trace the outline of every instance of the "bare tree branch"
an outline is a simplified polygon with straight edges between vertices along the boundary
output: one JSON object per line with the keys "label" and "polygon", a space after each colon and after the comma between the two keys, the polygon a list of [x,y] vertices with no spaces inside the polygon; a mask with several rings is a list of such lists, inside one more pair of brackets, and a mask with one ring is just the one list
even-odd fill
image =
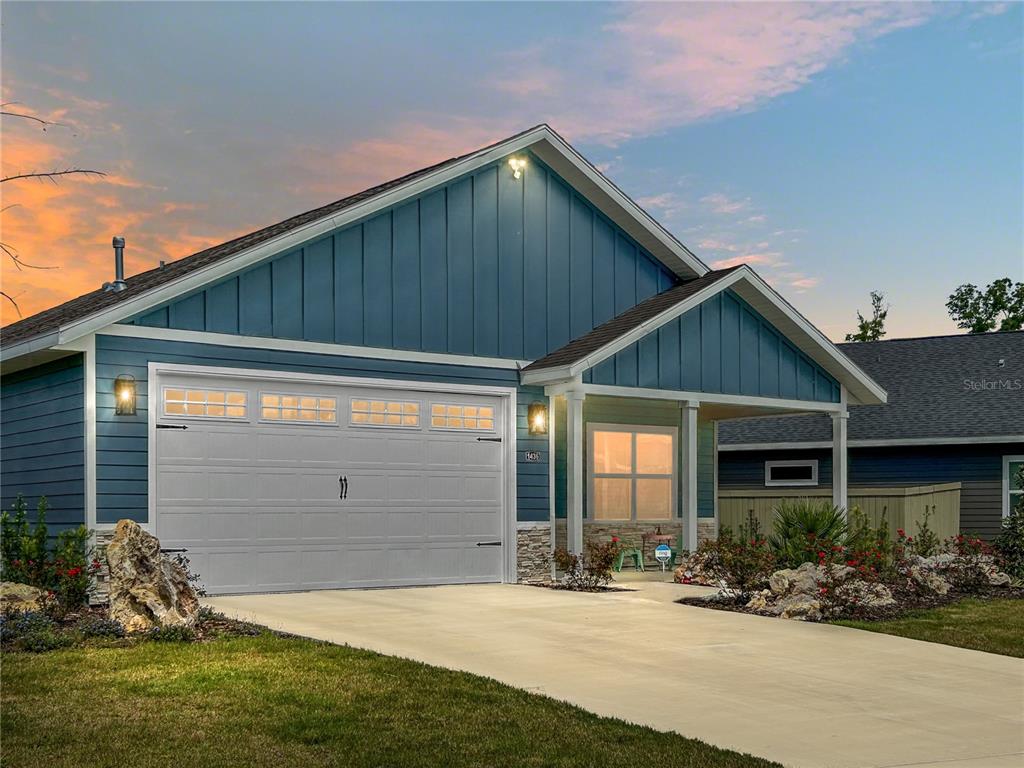
{"label": "bare tree branch", "polygon": [[19,317],[22,317],[22,314],[18,305],[14,298],[13,298],[8,294],[6,292],[0,291],[0,297],[1,297],[11,303],[11,304],[17,313]]}
{"label": "bare tree branch", "polygon": [[17,180],[34,178],[42,180],[45,179],[57,184],[57,177],[79,174],[84,175],[106,176],[106,173],[88,169],[72,168],[59,171],[47,172],[34,172],[4,177],[0,179],[0,183]]}
{"label": "bare tree branch", "polygon": [[0,116],[6,116],[24,119],[35,122],[43,126],[44,132],[48,126],[64,126],[61,123],[50,121],[31,115],[22,113],[12,112],[6,109],[7,107],[18,104],[20,102],[7,102],[0,105]]}

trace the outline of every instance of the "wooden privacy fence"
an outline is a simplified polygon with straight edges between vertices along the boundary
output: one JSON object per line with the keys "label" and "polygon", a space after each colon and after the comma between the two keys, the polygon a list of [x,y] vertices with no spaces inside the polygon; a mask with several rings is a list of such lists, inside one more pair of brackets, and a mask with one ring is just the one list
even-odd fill
{"label": "wooden privacy fence", "polygon": [[[961,483],[955,482],[935,485],[896,487],[851,487],[848,494],[850,508],[858,507],[874,525],[878,525],[884,514],[893,537],[901,527],[912,537],[917,533],[917,522],[923,523],[926,511],[931,513],[928,524],[941,539],[960,533],[960,503]],[[775,507],[784,501],[807,499],[831,504],[831,488],[795,489],[773,489],[719,489],[719,528],[728,527],[736,531],[740,525],[745,525],[751,513],[757,518],[764,533],[771,533]]]}

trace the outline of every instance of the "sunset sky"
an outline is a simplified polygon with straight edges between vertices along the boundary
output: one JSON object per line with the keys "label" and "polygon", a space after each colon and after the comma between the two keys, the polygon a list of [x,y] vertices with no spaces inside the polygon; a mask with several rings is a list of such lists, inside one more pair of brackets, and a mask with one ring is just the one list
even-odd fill
{"label": "sunset sky", "polygon": [[[711,266],[749,262],[832,339],[841,340],[875,288],[890,300],[890,337],[955,332],[943,306],[949,293],[962,282],[986,283],[1002,275],[1024,280],[1024,32],[1021,4],[433,4],[161,3],[115,4],[4,3],[2,30],[2,90],[7,107],[62,123],[45,131],[25,120],[3,120],[3,174],[84,166],[105,172],[107,177],[4,183],[2,237],[27,262],[59,269],[18,271],[3,261],[3,287],[27,315],[87,291],[112,278],[111,235],[126,236],[128,273],[132,274],[542,122],[548,122]],[[5,304],[3,323],[17,318]]]}

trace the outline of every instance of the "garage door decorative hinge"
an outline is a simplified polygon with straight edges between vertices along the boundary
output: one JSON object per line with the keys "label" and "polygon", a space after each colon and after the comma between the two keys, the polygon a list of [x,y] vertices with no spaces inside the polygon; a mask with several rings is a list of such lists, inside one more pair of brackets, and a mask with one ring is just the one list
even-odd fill
{"label": "garage door decorative hinge", "polygon": [[480,442],[498,442],[498,443],[502,442],[502,437],[477,437],[476,440]]}
{"label": "garage door decorative hinge", "polygon": [[189,426],[185,425],[163,424],[157,424],[156,427],[158,429],[168,429],[187,430]]}

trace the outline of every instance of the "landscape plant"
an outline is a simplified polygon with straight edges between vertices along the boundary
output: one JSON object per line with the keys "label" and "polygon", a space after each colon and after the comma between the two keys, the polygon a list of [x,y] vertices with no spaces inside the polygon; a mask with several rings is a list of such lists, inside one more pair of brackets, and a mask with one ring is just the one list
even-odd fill
{"label": "landscape plant", "polygon": [[[995,540],[994,545],[995,552],[1002,569],[1016,580],[1024,580],[1024,494],[1019,494],[1007,517],[1003,518],[1000,531]],[[1024,465],[1023,463],[1014,476],[1015,487],[1024,489]]]}
{"label": "landscape plant", "polygon": [[805,562],[816,562],[823,546],[831,547],[844,544],[848,528],[843,509],[824,502],[807,499],[782,501],[776,508],[770,543],[780,566],[794,568]]}
{"label": "landscape plant", "polygon": [[722,528],[716,540],[706,540],[698,546],[697,554],[706,573],[723,583],[729,590],[744,594],[764,587],[773,571],[779,566],[772,548],[761,532],[759,520],[751,513],[746,524],[739,527],[735,534],[729,527]]}
{"label": "landscape plant", "polygon": [[615,539],[605,542],[586,541],[584,547],[584,552],[581,556],[570,552],[564,548],[557,548],[552,555],[556,568],[563,573],[560,583],[564,588],[576,591],[597,591],[605,589],[613,577],[613,568],[620,549],[619,541]]}

